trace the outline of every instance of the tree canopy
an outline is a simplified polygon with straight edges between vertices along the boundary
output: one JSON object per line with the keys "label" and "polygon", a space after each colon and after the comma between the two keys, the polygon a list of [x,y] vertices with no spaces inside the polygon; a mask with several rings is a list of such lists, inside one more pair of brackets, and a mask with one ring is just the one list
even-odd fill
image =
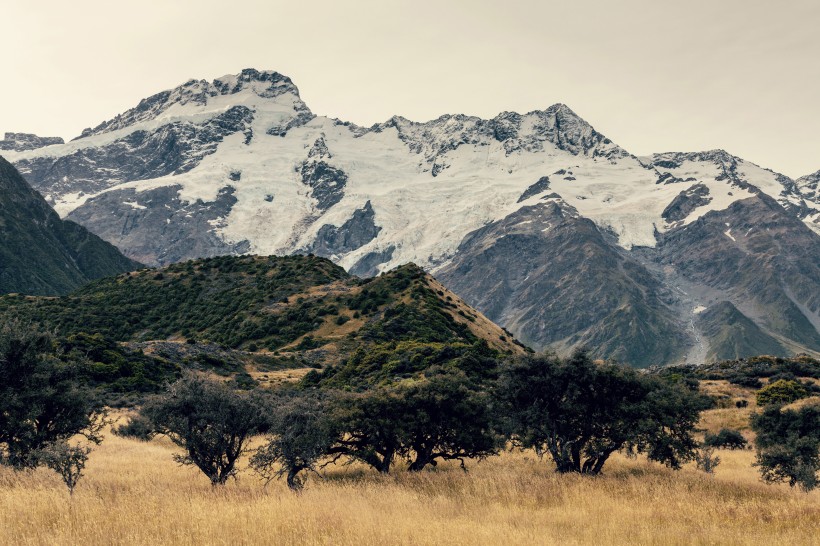
{"label": "tree canopy", "polygon": [[213,485],[223,485],[228,478],[235,475],[237,459],[244,453],[248,439],[264,427],[263,407],[252,393],[234,391],[223,383],[192,374],[188,374],[172,385],[166,393],[149,400],[142,409],[142,414],[150,420],[156,432],[167,435],[173,442],[185,450],[185,454],[174,456],[180,464],[196,466],[208,477]]}
{"label": "tree canopy", "polygon": [[78,362],[60,360],[57,353],[57,346],[52,336],[34,326],[12,321],[0,325],[0,463],[17,468],[33,468],[45,462],[43,455],[46,451],[53,452],[56,446],[79,434],[98,444],[101,432],[103,409],[89,388],[83,386]]}
{"label": "tree canopy", "polygon": [[820,404],[815,403],[804,406],[798,409],[785,409],[779,405],[770,405],[759,414],[753,414],[751,421],[752,428],[756,433],[757,465],[761,470],[763,479],[768,482],[785,482],[792,486],[797,485],[807,491],[814,489],[820,482],[818,476],[820,469]]}
{"label": "tree canopy", "polygon": [[697,394],[683,386],[618,365],[594,363],[585,351],[579,351],[569,358],[562,359],[552,354],[524,355],[513,360],[502,369],[498,392],[499,399],[504,405],[508,431],[518,445],[551,455],[558,472],[600,473],[611,454],[622,449],[645,453],[649,459],[677,468],[694,456],[698,444],[692,437],[703,403]]}

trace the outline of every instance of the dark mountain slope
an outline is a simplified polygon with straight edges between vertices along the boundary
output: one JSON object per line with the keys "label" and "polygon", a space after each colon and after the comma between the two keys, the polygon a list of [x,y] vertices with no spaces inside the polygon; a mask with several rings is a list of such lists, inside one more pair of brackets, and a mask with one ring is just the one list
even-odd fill
{"label": "dark mountain slope", "polygon": [[668,303],[670,296],[661,284],[641,265],[607,239],[590,220],[578,217],[577,212],[562,201],[551,198],[546,202],[523,208],[501,221],[489,225],[467,236],[450,264],[437,274],[442,281],[493,320],[516,332],[523,341],[539,348],[554,344],[567,348],[586,344],[595,354],[639,366],[675,361],[686,353],[689,341],[680,333],[684,328]]}
{"label": "dark mountain slope", "polygon": [[[707,307],[724,300],[731,301],[738,310],[795,350],[820,351],[820,291],[820,238],[798,219],[788,213],[776,202],[764,193],[736,202],[724,210],[710,212],[688,226],[672,230],[660,238],[658,249],[660,262],[673,268],[692,285],[703,287],[706,295],[701,303]],[[718,351],[726,357],[751,356],[751,352],[729,355]]]}
{"label": "dark mountain slope", "polygon": [[73,222],[61,220],[40,195],[30,187],[11,164],[0,157],[0,293],[15,292],[40,295],[64,294],[91,280],[136,269],[140,264],[125,257],[113,246]]}

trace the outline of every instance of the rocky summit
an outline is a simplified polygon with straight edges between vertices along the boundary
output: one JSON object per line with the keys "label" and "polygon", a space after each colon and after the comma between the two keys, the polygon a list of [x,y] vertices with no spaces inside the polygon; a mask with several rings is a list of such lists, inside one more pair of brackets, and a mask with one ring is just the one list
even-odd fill
{"label": "rocky summit", "polygon": [[820,200],[817,173],[794,180],[719,150],[636,157],[605,137],[563,103],[527,113],[504,112],[491,119],[449,114],[421,124],[398,116],[369,128],[311,113],[291,79],[276,72],[249,69],[211,81],[193,80],[145,99],[133,108],[86,131],[72,142],[44,147],[9,147],[3,153],[63,217],[80,223],[133,258],[151,266],[223,254],[314,254],[329,258],[357,276],[372,276],[411,261],[430,271],[472,305],[533,347],[566,350],[588,344],[598,355],[640,366],[742,357],[763,351],[776,354],[820,353]]}

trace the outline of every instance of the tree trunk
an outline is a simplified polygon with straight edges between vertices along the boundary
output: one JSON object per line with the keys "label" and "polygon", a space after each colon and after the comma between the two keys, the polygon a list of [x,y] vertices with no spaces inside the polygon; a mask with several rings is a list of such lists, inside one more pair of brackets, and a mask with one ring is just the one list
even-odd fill
{"label": "tree trunk", "polygon": [[432,458],[428,452],[423,451],[418,453],[414,461],[408,466],[408,471],[412,472],[416,472],[420,471],[428,465],[432,463]]}
{"label": "tree trunk", "polygon": [[298,475],[302,468],[300,467],[292,467],[288,469],[286,481],[289,488],[292,491],[299,492],[302,488],[302,481],[298,479]]}
{"label": "tree trunk", "polygon": [[379,472],[383,474],[388,474],[393,460],[394,453],[393,451],[389,451],[384,453],[382,459],[376,467]]}

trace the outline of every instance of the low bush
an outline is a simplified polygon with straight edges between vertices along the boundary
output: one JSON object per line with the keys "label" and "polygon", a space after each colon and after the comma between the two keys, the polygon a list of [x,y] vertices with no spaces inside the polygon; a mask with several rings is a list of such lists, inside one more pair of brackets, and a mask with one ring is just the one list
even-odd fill
{"label": "low bush", "polygon": [[706,434],[703,442],[704,446],[716,448],[729,449],[733,450],[738,449],[746,449],[748,446],[748,442],[740,432],[732,429],[723,428],[716,434]]}
{"label": "low bush", "polygon": [[134,439],[142,441],[150,441],[156,433],[155,429],[150,420],[140,414],[137,414],[129,418],[124,424],[112,428],[112,432],[117,436]]}

